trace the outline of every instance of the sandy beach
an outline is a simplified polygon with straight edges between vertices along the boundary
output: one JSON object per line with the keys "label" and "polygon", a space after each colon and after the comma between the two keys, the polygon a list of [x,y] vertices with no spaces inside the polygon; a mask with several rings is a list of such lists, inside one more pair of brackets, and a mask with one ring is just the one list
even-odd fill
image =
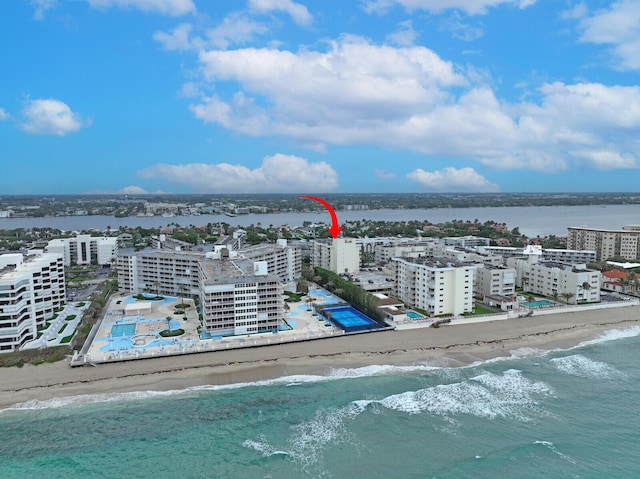
{"label": "sandy beach", "polygon": [[510,352],[521,348],[558,349],[568,348],[598,336],[608,330],[640,325],[640,307],[628,307],[546,315],[524,318],[446,326],[436,329],[428,327],[401,331],[388,331],[254,348],[204,353],[72,368],[65,362],[18,368],[5,368],[0,371],[0,408],[34,400],[44,400],[79,395],[142,391],[161,391],[181,389],[193,386],[248,382],[300,374],[327,374],[331,369],[360,367],[370,365],[404,365],[423,362],[441,366],[458,366],[499,356],[510,356]]}

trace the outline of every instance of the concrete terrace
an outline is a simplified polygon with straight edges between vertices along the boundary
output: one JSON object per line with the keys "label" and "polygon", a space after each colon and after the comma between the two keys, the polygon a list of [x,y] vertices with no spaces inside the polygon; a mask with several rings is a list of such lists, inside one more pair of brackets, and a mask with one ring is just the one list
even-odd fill
{"label": "concrete terrace", "polygon": [[[305,341],[343,335],[344,331],[318,317],[313,310],[313,305],[334,304],[341,300],[320,288],[310,288],[309,294],[299,302],[286,303],[290,308],[285,315],[285,323],[277,333],[273,332],[224,337],[214,336],[209,339],[201,339],[198,330],[200,324],[193,300],[187,299],[183,300],[192,306],[185,309],[187,320],[183,320],[183,314],[174,314],[175,306],[181,303],[181,298],[167,297],[162,301],[141,301],[137,310],[135,300],[130,296],[115,297],[111,301],[95,336],[85,355],[75,354],[70,365],[75,366],[132,360],[156,357],[264,346],[289,342]],[[184,329],[186,334],[175,337],[163,338],[158,335],[160,331],[167,329],[167,316],[171,316],[171,329]]]}

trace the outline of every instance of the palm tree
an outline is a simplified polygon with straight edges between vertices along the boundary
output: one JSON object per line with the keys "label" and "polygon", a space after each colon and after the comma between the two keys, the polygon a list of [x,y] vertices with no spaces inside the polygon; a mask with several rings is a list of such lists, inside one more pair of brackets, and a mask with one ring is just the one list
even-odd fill
{"label": "palm tree", "polygon": [[633,271],[629,273],[625,279],[626,281],[626,285],[629,286],[631,291],[635,292],[637,289],[640,280],[639,279],[634,271]]}
{"label": "palm tree", "polygon": [[[587,280],[580,285],[579,286],[580,290],[588,293],[591,289],[591,285]],[[585,301],[586,301],[587,298],[586,297],[582,299]]]}
{"label": "palm tree", "polygon": [[560,295],[559,294],[557,291],[553,291],[550,295],[550,298],[555,302],[557,302]]}
{"label": "palm tree", "polygon": [[181,297],[181,303],[183,307],[183,312],[184,310],[184,294],[186,290],[186,286],[183,284],[179,284],[179,289]]}
{"label": "palm tree", "polygon": [[575,296],[575,294],[571,292],[565,292],[560,294],[560,296],[564,299],[567,304],[569,304],[570,300]]}

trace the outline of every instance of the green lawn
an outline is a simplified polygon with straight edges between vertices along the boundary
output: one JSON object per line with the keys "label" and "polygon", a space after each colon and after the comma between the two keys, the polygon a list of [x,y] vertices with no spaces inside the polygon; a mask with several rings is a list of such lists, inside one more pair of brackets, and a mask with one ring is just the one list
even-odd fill
{"label": "green lawn", "polygon": [[473,309],[473,312],[469,313],[464,313],[463,316],[472,316],[481,315],[492,314],[496,314],[496,311],[493,310],[487,307],[480,305],[475,305]]}

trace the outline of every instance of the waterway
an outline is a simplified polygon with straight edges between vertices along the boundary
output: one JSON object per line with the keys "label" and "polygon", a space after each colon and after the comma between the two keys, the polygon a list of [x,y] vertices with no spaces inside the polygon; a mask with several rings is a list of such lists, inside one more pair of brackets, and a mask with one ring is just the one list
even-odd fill
{"label": "waterway", "polygon": [[[605,229],[620,229],[625,225],[640,224],[640,205],[618,205],[583,206],[521,207],[440,208],[436,209],[383,209],[356,211],[337,211],[339,223],[366,219],[380,221],[403,221],[414,220],[438,223],[454,220],[467,220],[484,222],[490,220],[506,224],[509,229],[518,227],[520,232],[530,237],[550,235],[566,236],[568,226],[586,226]],[[69,231],[94,229],[105,230],[109,227],[116,229],[121,226],[155,228],[166,226],[174,223],[181,226],[214,224],[222,222],[237,226],[261,225],[265,227],[272,225],[302,226],[304,221],[330,223],[330,215],[325,211],[316,213],[302,213],[252,214],[229,217],[223,214],[213,215],[162,217],[132,217],[116,218],[112,216],[75,216],[40,218],[0,218],[0,229],[48,227]]]}

